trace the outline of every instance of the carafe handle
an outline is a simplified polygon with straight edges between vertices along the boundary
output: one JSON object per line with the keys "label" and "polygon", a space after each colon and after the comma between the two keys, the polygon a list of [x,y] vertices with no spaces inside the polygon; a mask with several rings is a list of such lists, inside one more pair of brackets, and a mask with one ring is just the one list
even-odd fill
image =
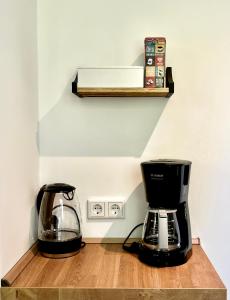
{"label": "carafe handle", "polygon": [[159,211],[159,216],[158,214],[159,220],[158,218],[159,228],[159,248],[162,249],[168,249],[168,220],[166,211],[162,210],[163,211]]}

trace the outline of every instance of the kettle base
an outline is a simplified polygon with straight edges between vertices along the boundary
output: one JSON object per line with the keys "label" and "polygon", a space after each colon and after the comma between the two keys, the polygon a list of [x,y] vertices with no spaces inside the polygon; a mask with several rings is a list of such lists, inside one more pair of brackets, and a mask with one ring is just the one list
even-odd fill
{"label": "kettle base", "polygon": [[76,251],[68,253],[58,254],[54,254],[42,252],[40,252],[42,256],[49,258],[59,259],[60,258],[67,258],[75,255],[79,253],[81,251],[79,250]]}
{"label": "kettle base", "polygon": [[181,265],[187,262],[190,257],[191,257],[192,253],[192,249],[185,251],[187,250],[181,250],[163,251],[159,251],[151,250],[143,246],[140,247],[139,257],[140,261],[141,261],[146,264],[149,265],[157,267],[168,267]]}
{"label": "kettle base", "polygon": [[82,243],[82,238],[80,235],[80,237],[69,240],[63,241],[50,241],[38,239],[38,250],[43,256],[51,258],[60,258],[69,257],[74,255],[78,253],[82,247],[83,241]]}

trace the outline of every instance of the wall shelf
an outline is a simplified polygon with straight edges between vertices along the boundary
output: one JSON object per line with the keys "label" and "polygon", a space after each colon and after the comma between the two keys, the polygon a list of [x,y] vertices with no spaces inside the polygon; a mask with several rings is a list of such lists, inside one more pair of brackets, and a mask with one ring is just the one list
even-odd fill
{"label": "wall shelf", "polygon": [[172,68],[167,66],[166,71],[166,87],[164,88],[112,88],[90,87],[78,87],[78,74],[77,74],[75,79],[72,83],[72,93],[80,97],[164,97],[169,98],[174,92],[174,82],[172,76]]}

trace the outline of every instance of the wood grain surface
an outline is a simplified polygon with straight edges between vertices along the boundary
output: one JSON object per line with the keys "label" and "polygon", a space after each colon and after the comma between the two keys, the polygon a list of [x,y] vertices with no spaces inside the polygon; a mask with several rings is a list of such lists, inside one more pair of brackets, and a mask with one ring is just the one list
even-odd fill
{"label": "wood grain surface", "polygon": [[32,246],[20,259],[10,271],[5,275],[3,279],[1,279],[1,286],[10,286],[11,284],[24,269],[36,255],[38,253],[37,244],[38,243],[36,243],[32,245]]}
{"label": "wood grain surface", "polygon": [[[107,237],[101,238],[90,238],[84,237],[84,241],[87,243],[99,244],[103,243],[101,244],[122,244],[124,242],[124,238],[105,238]],[[200,238],[198,237],[193,237],[192,240],[192,244],[195,245],[200,245]],[[135,241],[140,241],[140,238],[129,238],[129,241],[128,239],[127,243],[131,243]]]}
{"label": "wood grain surface", "polygon": [[157,268],[146,265],[139,261],[136,256],[122,250],[121,244],[88,244],[76,256],[60,259],[53,259],[42,257],[39,253],[35,256],[14,281],[12,287],[29,287],[90,288],[147,289],[175,289],[179,288],[194,289],[225,289],[224,285],[202,249],[199,245],[193,245],[193,255],[186,264],[177,267]]}
{"label": "wood grain surface", "polygon": [[81,88],[79,87],[77,90],[77,94],[81,97],[167,97],[169,93],[169,88],[89,88],[91,87]]}
{"label": "wood grain surface", "polygon": [[[38,252],[37,246],[36,242],[19,260],[8,272],[1,280],[1,286],[4,287],[10,287],[15,280],[18,276],[29,263]],[[84,238],[84,242],[91,244],[91,243],[102,244],[100,243],[105,244],[105,243],[110,244],[122,244],[124,240],[123,238]],[[195,245],[200,245],[200,240],[197,236],[197,238],[192,238],[192,244]],[[131,243],[135,241],[137,242],[141,239],[139,238],[130,238],[127,243]]]}
{"label": "wood grain surface", "polygon": [[206,289],[156,289],[84,289],[62,288],[3,288],[1,292],[1,300],[72,300],[76,299],[77,300],[226,300],[226,290],[222,289],[212,289],[214,290]]}

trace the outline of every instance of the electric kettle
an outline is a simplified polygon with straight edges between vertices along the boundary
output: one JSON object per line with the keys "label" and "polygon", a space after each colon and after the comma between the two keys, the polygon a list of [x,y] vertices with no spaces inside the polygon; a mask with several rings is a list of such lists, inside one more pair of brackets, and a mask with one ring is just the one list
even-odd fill
{"label": "electric kettle", "polygon": [[62,183],[53,183],[55,184],[44,185],[40,190],[37,197],[38,225],[38,249],[44,257],[57,258],[68,257],[76,254],[86,244],[82,241],[82,237],[80,221],[80,206],[75,193],[75,187]]}

